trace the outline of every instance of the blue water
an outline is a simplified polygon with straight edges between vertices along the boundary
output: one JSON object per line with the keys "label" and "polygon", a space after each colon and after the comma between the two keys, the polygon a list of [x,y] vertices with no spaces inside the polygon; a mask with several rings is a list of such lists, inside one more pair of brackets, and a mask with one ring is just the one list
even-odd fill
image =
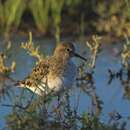
{"label": "blue water", "polygon": [[[119,50],[122,48],[122,44],[112,45],[105,45],[105,42],[102,48],[103,48],[97,60],[96,65],[94,76],[95,84],[96,88],[96,92],[99,97],[103,102],[103,107],[101,115],[101,120],[106,123],[108,122],[109,118],[108,112],[109,113],[115,111],[119,112],[123,117],[126,121],[128,119],[127,118],[130,114],[130,102],[128,99],[124,99],[123,97],[124,93],[124,89],[119,80],[117,79],[113,80],[111,84],[109,86],[108,83],[109,77],[108,72],[108,68],[113,69],[111,70],[117,71],[121,68],[120,61],[120,57],[115,54],[115,49]],[[22,79],[28,75],[28,73],[30,73],[32,69],[35,64],[36,60],[37,59],[33,58],[26,53],[26,51],[20,48],[20,42],[22,41],[26,41],[26,39],[20,39],[22,40],[14,39],[11,53],[11,57],[8,61],[9,64],[12,60],[16,61],[17,66],[16,71],[16,72],[11,76],[17,80]],[[89,97],[79,89],[75,89],[72,94],[73,95],[71,99],[71,101],[73,106],[76,102],[77,94],[78,96],[80,92],[79,112],[83,112],[88,111],[90,110],[91,102],[90,97]],[[37,39],[34,41],[36,45],[40,45],[40,52],[47,55],[51,55],[54,48],[55,47],[54,40],[46,39]],[[4,118],[11,109],[7,107],[0,107],[0,128],[1,128],[5,126],[5,120]],[[79,44],[79,42],[77,42],[76,46],[77,52],[82,54],[85,50],[86,52],[85,44]],[[4,104],[11,102],[7,99],[2,101],[2,103],[6,103]],[[128,120],[127,129],[129,130],[130,128],[130,124]],[[75,60],[75,63],[79,63],[81,61]],[[18,90],[13,90],[16,91],[16,95]]]}

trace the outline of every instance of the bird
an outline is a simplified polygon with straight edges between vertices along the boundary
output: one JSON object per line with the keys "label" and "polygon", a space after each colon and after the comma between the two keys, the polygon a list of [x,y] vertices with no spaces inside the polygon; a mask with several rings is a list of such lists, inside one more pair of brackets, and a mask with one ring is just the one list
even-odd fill
{"label": "bird", "polygon": [[65,91],[71,88],[76,78],[77,73],[77,69],[76,65],[72,62],[73,57],[77,57],[85,61],[87,61],[87,59],[81,56],[77,53],[75,52],[75,48],[72,42],[60,42],[56,47],[52,56],[45,58],[42,60],[33,68],[31,73],[24,79],[20,81],[18,81],[17,85],[21,86],[19,87],[27,88],[36,94],[40,96],[44,96],[49,94],[50,93],[57,94]]}

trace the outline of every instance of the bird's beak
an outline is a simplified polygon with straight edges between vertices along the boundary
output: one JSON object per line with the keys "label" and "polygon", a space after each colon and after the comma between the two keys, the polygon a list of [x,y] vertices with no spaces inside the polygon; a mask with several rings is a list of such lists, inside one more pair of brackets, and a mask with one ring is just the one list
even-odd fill
{"label": "bird's beak", "polygon": [[74,56],[79,58],[85,61],[87,61],[87,59],[74,52],[73,51]]}

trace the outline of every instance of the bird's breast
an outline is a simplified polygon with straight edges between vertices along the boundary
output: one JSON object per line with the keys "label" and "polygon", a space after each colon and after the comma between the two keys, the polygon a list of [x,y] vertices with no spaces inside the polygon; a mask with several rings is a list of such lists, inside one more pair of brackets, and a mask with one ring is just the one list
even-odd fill
{"label": "bird's breast", "polygon": [[64,69],[63,73],[60,75],[56,75],[58,76],[53,77],[53,75],[50,75],[48,78],[48,87],[51,89],[56,89],[54,90],[58,91],[62,89],[66,89],[71,88],[74,82],[76,75],[76,68],[75,64],[71,61],[70,60]]}

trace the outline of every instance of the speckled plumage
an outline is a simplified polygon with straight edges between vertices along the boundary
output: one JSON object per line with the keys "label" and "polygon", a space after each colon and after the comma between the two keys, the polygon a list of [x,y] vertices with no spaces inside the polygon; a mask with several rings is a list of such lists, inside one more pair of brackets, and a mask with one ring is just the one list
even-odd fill
{"label": "speckled plumage", "polygon": [[74,63],[72,62],[72,58],[74,55],[75,49],[72,43],[60,43],[56,48],[54,52],[54,55],[48,58],[44,59],[33,69],[31,74],[22,81],[18,82],[21,87],[26,87],[32,91],[39,95],[43,95],[47,94],[52,91],[55,93],[59,92],[66,89],[67,88],[71,88],[75,79],[76,73],[76,67]]}

